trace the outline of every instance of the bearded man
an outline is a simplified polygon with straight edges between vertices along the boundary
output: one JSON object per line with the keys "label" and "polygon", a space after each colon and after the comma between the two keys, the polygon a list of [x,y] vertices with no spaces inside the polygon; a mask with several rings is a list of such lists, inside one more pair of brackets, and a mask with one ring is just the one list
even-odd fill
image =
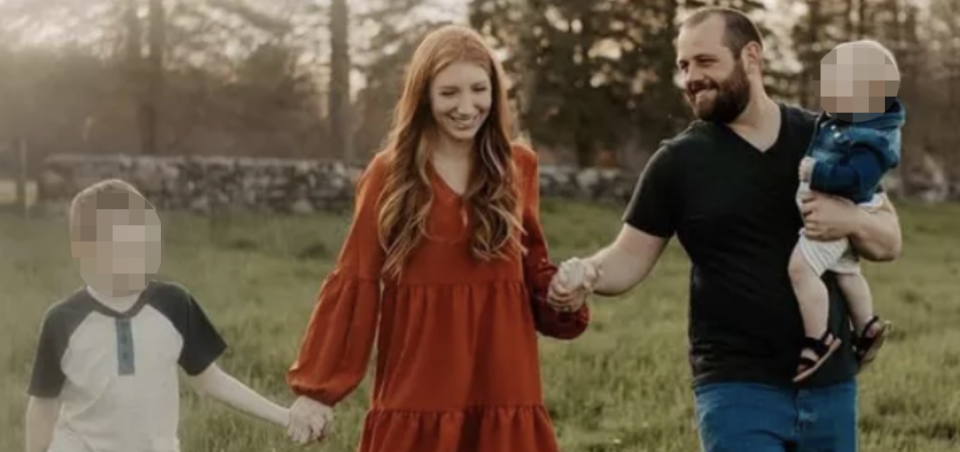
{"label": "bearded man", "polygon": [[689,354],[698,427],[703,452],[855,452],[857,448],[857,363],[852,347],[848,312],[833,273],[823,275],[830,295],[829,325],[843,344],[812,377],[800,383],[793,382],[805,332],[787,268],[800,229],[813,240],[834,240],[845,236],[863,259],[888,262],[899,256],[901,240],[898,216],[885,195],[880,209],[871,213],[840,199],[812,193],[797,209],[798,169],[816,127],[817,113],[773,101],[765,91],[763,81],[763,42],[755,24],[738,10],[706,7],[693,13],[682,23],[677,41],[677,65],[684,78],[687,99],[697,119],[678,135],[664,142],[647,163],[623,218],[624,225],[614,243],[592,256],[565,262],[550,288],[550,301],[558,308],[581,302],[584,291],[612,297],[629,291],[648,276],[671,237],[675,234],[691,260],[689,323]]}

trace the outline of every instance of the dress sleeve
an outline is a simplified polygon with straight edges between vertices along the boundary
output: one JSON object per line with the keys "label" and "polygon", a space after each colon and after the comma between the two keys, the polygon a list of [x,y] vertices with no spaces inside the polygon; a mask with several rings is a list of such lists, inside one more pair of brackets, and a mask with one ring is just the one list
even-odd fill
{"label": "dress sleeve", "polygon": [[548,287],[558,267],[549,260],[548,249],[539,216],[539,170],[536,156],[532,151],[523,149],[522,151],[532,154],[531,162],[523,170],[526,180],[524,197],[523,218],[524,233],[522,242],[527,251],[524,257],[524,268],[525,280],[529,290],[536,327],[541,334],[559,339],[573,339],[581,335],[586,329],[589,323],[589,307],[586,303],[576,312],[561,312],[554,309],[546,303]]}
{"label": "dress sleeve", "polygon": [[287,373],[287,383],[295,394],[308,397],[332,407],[356,388],[363,379],[371,355],[379,314],[380,294],[380,274],[385,255],[380,246],[377,233],[377,203],[383,181],[383,156],[379,153],[367,167],[357,184],[353,219],[334,268],[322,284],[296,359]]}

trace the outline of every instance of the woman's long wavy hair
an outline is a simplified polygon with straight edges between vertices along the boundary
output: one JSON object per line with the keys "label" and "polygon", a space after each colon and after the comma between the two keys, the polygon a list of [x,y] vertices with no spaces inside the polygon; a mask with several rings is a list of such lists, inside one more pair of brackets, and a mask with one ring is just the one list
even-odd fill
{"label": "woman's long wavy hair", "polygon": [[386,253],[384,272],[387,277],[399,277],[406,260],[427,233],[427,220],[433,198],[428,167],[433,139],[439,131],[432,115],[430,100],[430,84],[438,73],[455,62],[475,63],[486,69],[491,79],[492,104],[488,116],[474,138],[470,179],[462,200],[474,218],[470,241],[471,252],[476,258],[484,260],[508,256],[512,244],[520,250],[517,238],[522,225],[516,214],[517,194],[514,186],[515,172],[509,135],[511,127],[502,67],[478,34],[469,28],[451,25],[435,30],[427,36],[417,49],[408,68],[402,95],[395,112],[386,150],[392,158],[383,188],[378,221],[379,240]]}

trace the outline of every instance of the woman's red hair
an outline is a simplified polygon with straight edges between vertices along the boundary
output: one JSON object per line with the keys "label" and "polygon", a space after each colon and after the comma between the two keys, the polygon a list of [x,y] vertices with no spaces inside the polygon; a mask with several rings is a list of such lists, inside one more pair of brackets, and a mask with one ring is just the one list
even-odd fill
{"label": "woman's red hair", "polygon": [[512,128],[502,66],[478,33],[466,27],[450,25],[431,32],[417,48],[409,65],[401,98],[395,112],[387,149],[392,160],[385,180],[378,220],[379,238],[387,253],[383,271],[389,276],[398,277],[407,258],[427,233],[427,219],[433,197],[428,169],[431,149],[431,136],[437,132],[430,105],[430,84],[437,74],[453,63],[464,62],[480,65],[489,73],[493,98],[490,113],[474,138],[470,179],[463,198],[474,220],[469,244],[473,255],[482,260],[508,256],[510,244],[516,245],[522,225],[517,216],[517,199],[512,151],[509,135]]}

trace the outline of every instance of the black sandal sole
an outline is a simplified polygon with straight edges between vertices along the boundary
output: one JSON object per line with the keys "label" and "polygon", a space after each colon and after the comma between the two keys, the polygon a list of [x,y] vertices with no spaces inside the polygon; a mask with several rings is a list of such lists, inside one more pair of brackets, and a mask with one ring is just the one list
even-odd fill
{"label": "black sandal sole", "polygon": [[[805,340],[804,350],[808,349],[814,352],[818,357],[816,361],[802,356],[800,360],[801,364],[807,364],[811,366],[796,375],[793,380],[794,384],[800,382],[807,378],[817,371],[832,355],[838,349],[842,342],[841,339],[837,338],[828,331],[818,340],[808,337]],[[831,337],[833,342],[825,342]]]}

